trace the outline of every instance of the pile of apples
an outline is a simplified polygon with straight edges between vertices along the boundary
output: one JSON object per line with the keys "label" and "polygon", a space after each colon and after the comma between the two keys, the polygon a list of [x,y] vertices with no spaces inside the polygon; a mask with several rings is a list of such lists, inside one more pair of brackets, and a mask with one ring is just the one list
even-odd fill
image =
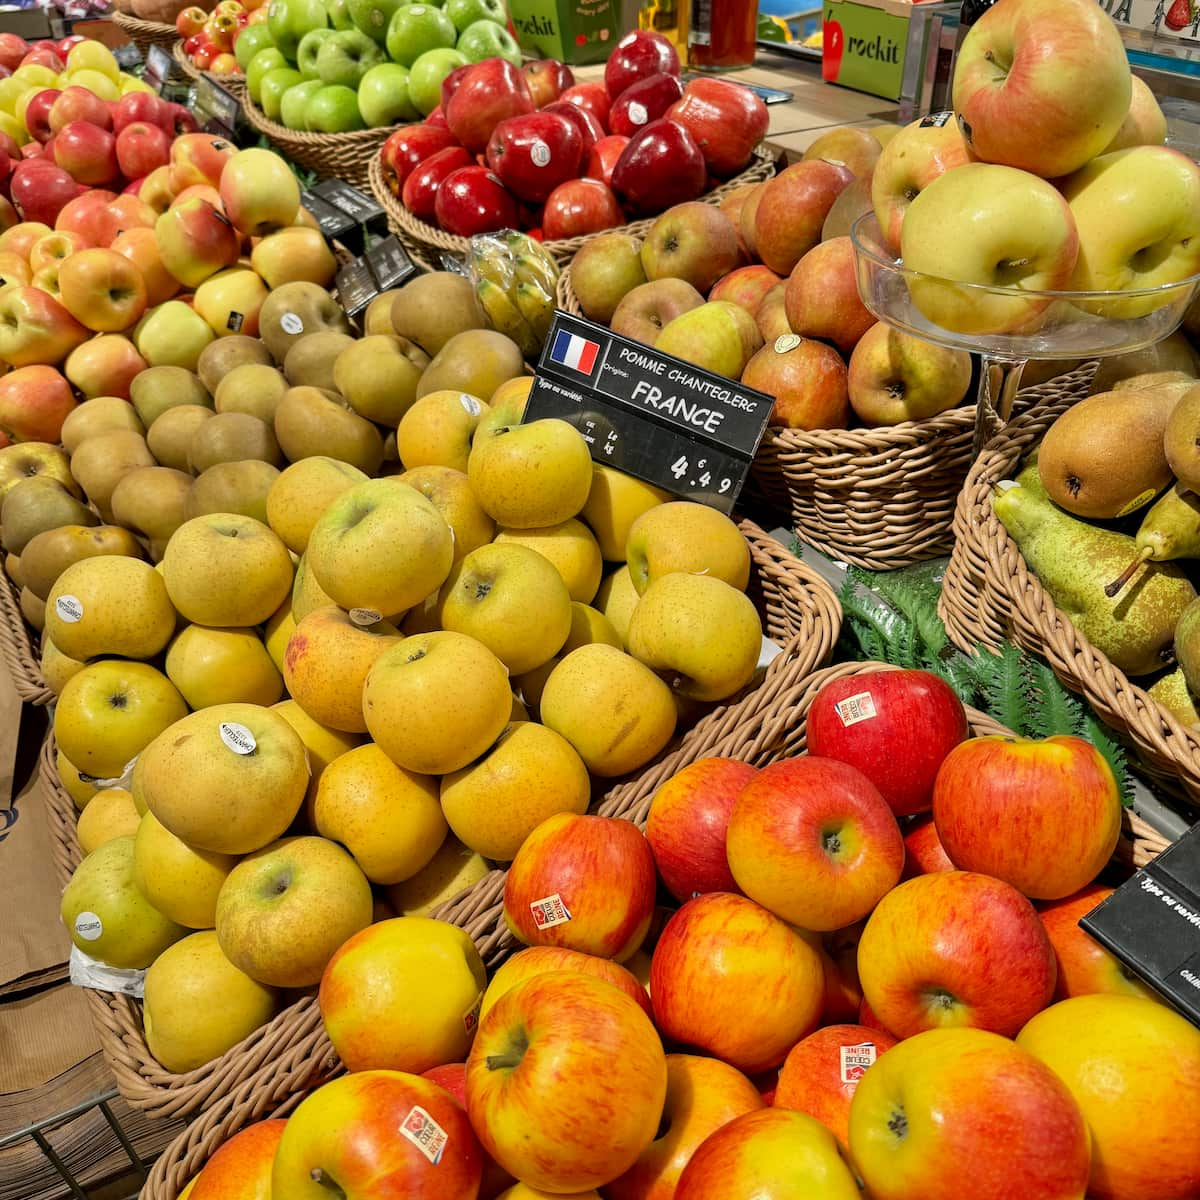
{"label": "pile of apples", "polygon": [[395,131],[381,149],[381,160],[387,185],[414,217],[450,233],[465,236],[505,228],[524,228],[549,241],[583,236],[656,214],[674,204],[696,198],[746,167],[767,129],[768,117],[763,101],[739,84],[721,80],[680,81],[680,62],[673,45],[659,34],[638,30],[619,41],[606,65],[604,82],[574,83],[570,70],[553,59],[527,65],[523,72],[499,58],[455,70],[442,83],[441,104],[423,123]]}
{"label": "pile of apples", "polygon": [[383,920],[352,935],[326,964],[318,998],[326,1031],[347,1073],[311,1091],[289,1118],[253,1124],[220,1147],[190,1185],[189,1200],[228,1196],[239,1189],[288,1196],[319,1188],[368,1200],[401,1194],[412,1200],[522,1200],[559,1194],[608,1200],[726,1200],[740,1196],[992,1200],[1016,1196],[1190,1199],[1200,1187],[1200,1032],[1138,983],[1076,923],[1112,890],[1094,881],[1115,848],[1122,814],[1117,786],[1100,753],[1082,738],[970,737],[963,707],[944,681],[921,671],[871,671],[829,681],[817,693],[807,714],[807,753],[761,766],[719,757],[694,760],[654,792],[644,835],[625,819],[567,813],[549,817],[524,840],[504,881],[503,920],[523,948],[490,976],[470,936],[450,923],[412,916]]}
{"label": "pile of apples", "polygon": [[251,22],[260,23],[266,20],[265,0],[248,0],[247,4],[239,0],[220,0],[210,12],[195,4],[180,11],[175,22],[176,30],[183,41],[183,50],[195,67],[216,75],[238,75],[243,73],[244,65],[234,54],[235,44],[240,34]]}

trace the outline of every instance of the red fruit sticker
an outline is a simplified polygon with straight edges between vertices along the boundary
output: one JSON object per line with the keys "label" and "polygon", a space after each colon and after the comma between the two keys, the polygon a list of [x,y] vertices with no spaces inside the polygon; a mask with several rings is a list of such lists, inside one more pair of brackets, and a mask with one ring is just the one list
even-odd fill
{"label": "red fruit sticker", "polygon": [[859,722],[872,719],[877,715],[872,695],[864,692],[837,702],[834,707],[844,727],[848,727]]}
{"label": "red fruit sticker", "polygon": [[532,902],[529,907],[534,920],[535,925],[538,930],[546,929],[569,922],[572,918],[560,895],[556,893],[548,897]]}
{"label": "red fruit sticker", "polygon": [[867,1042],[849,1046],[845,1045],[839,1046],[840,1060],[840,1076],[843,1083],[850,1083],[859,1081],[867,1070],[876,1060],[877,1055],[875,1043]]}
{"label": "red fruit sticker", "polygon": [[407,1115],[400,1129],[400,1133],[423,1153],[433,1165],[439,1165],[448,1140],[448,1134],[432,1117],[426,1110],[419,1106],[414,1106]]}
{"label": "red fruit sticker", "polygon": [[473,1036],[478,1026],[483,996],[481,992],[476,998],[469,1010],[463,1016],[463,1022],[465,1030],[468,1036]]}

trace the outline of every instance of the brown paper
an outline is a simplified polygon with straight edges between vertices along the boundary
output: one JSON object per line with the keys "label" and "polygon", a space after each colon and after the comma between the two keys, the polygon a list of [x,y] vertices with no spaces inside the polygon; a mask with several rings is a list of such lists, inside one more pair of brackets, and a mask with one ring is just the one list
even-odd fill
{"label": "brown paper", "polygon": [[[67,983],[0,1004],[0,1095],[41,1087],[99,1050],[99,1044],[91,1018],[85,991]],[[0,1097],[0,1123],[6,1124],[11,1114],[4,1114]],[[21,1115],[25,1121],[44,1114],[25,1112]],[[0,1124],[0,1131],[9,1131]]]}

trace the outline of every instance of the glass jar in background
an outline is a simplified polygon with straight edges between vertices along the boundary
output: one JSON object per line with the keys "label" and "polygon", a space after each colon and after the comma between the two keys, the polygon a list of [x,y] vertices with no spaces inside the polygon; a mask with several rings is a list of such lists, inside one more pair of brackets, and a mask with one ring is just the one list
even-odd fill
{"label": "glass jar in background", "polygon": [[689,21],[689,0],[643,0],[638,13],[637,28],[660,33],[673,43],[682,63],[687,60]]}
{"label": "glass jar in background", "polygon": [[717,72],[741,69],[753,65],[756,49],[758,7],[757,0],[692,0],[688,31],[687,64],[693,70]]}

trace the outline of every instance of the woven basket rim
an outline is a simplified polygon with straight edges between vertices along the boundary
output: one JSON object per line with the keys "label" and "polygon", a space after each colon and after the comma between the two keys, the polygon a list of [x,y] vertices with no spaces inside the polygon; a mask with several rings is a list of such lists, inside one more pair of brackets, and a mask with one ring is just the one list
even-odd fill
{"label": "woven basket rim", "polygon": [[0,656],[4,660],[17,693],[23,701],[41,706],[53,703],[55,695],[46,682],[42,672],[39,654],[31,631],[20,608],[19,591],[5,572],[0,584]]}
{"label": "woven basket rim", "polygon": [[149,21],[124,13],[113,11],[110,16],[114,23],[136,32],[147,34],[157,34],[165,37],[168,33],[173,38],[178,38],[178,33],[175,26],[169,23]]}

